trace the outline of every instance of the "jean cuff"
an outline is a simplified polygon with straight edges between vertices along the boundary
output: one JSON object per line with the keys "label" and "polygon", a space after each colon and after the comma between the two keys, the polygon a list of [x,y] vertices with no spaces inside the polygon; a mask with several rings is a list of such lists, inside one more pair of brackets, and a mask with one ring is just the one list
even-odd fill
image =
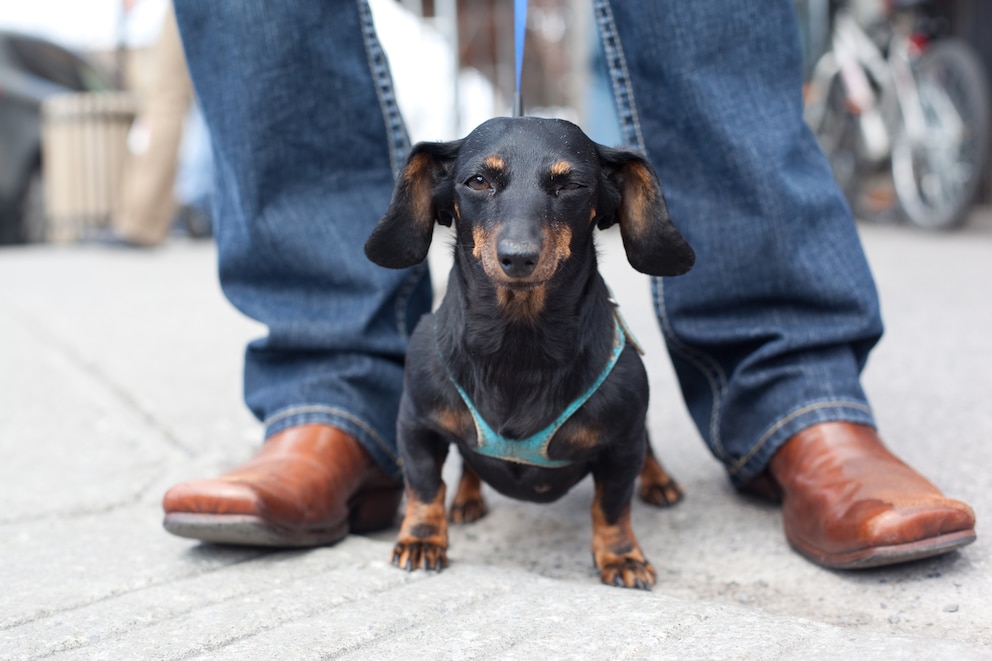
{"label": "jean cuff", "polygon": [[728,473],[734,485],[740,487],[745,485],[758,476],[766,469],[776,451],[796,434],[813,425],[829,422],[845,422],[876,426],[871,409],[865,402],[841,400],[817,400],[800,405],[773,423],[757,441],[748,453],[728,465]]}
{"label": "jean cuff", "polygon": [[380,469],[392,478],[402,479],[402,472],[400,462],[396,452],[369,423],[356,414],[338,407],[321,404],[304,404],[285,408],[276,412],[265,421],[265,438],[292,427],[309,424],[327,424],[353,436],[372,458]]}

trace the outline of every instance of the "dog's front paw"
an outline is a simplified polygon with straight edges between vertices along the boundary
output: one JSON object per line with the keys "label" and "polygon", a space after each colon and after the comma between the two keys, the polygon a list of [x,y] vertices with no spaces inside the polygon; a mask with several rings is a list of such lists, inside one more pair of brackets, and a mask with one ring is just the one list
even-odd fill
{"label": "dog's front paw", "polygon": [[419,541],[400,541],[395,545],[392,556],[392,565],[410,571],[422,568],[439,572],[448,566],[448,562],[446,554],[446,547],[429,542]]}
{"label": "dog's front paw", "polygon": [[447,524],[444,505],[445,499],[445,487],[443,483],[430,500],[422,498],[415,489],[409,488],[407,492],[407,509],[391,558],[392,564],[408,571],[422,568],[426,570],[442,571],[448,564],[446,553],[448,543]]}
{"label": "dog's front paw", "polygon": [[639,554],[617,555],[606,553],[594,554],[594,562],[600,573],[602,582],[608,585],[646,590],[651,590],[656,581],[656,571],[650,563]]}

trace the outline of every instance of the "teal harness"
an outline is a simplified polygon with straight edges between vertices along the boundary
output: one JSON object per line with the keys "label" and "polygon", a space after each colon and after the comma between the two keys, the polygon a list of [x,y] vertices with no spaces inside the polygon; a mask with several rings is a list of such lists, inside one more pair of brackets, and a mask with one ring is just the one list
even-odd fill
{"label": "teal harness", "polygon": [[[567,422],[570,417],[590,399],[605,381],[615,366],[625,346],[629,334],[618,310],[615,310],[615,332],[612,353],[605,367],[591,386],[575,400],[549,425],[540,431],[525,439],[511,439],[496,432],[482,417],[477,408],[463,388],[458,384],[443,358],[437,340],[436,329],[435,336],[438,354],[451,382],[454,386],[472,415],[476,427],[478,443],[473,449],[476,453],[489,457],[517,463],[547,468],[561,468],[571,465],[572,461],[551,459],[548,455],[548,447],[556,432]],[[639,348],[631,336],[631,344],[640,352]]]}

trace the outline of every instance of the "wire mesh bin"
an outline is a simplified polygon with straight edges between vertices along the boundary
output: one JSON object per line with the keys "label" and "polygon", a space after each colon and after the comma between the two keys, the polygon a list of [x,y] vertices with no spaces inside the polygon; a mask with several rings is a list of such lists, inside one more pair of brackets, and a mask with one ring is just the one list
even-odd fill
{"label": "wire mesh bin", "polygon": [[133,94],[116,92],[59,94],[46,100],[42,107],[43,170],[48,241],[63,243],[77,241],[108,225],[119,200],[123,168],[127,153],[127,137],[137,109],[137,99]]}

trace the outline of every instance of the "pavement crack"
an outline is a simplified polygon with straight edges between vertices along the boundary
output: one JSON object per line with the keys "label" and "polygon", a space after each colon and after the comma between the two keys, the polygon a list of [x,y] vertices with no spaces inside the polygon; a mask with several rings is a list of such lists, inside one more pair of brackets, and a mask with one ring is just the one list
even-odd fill
{"label": "pavement crack", "polygon": [[147,493],[160,482],[161,476],[157,476],[146,480],[128,495],[113,501],[94,506],[84,507],[86,506],[57,510],[52,510],[26,514],[0,517],[0,526],[7,526],[41,522],[46,521],[66,521],[108,514],[139,505]]}
{"label": "pavement crack", "polygon": [[[357,654],[395,638],[404,633],[416,628],[423,627],[425,618],[431,617],[432,613],[423,613],[421,618],[411,618],[405,622],[405,626],[396,626],[384,632],[378,631],[368,637],[363,641],[320,655],[321,659],[335,659]],[[505,586],[497,586],[478,594],[464,602],[459,602],[459,612],[463,613],[507,592]],[[437,608],[443,608],[440,603]]]}
{"label": "pavement crack", "polygon": [[[114,590],[106,594],[60,608],[40,609],[31,614],[0,624],[0,631],[7,631],[47,619],[75,612],[88,607],[126,596],[136,594],[168,584],[174,584],[192,580],[218,572],[226,570],[244,563],[253,561],[268,554],[268,550],[261,550],[218,567],[196,571],[177,577],[169,577],[158,580],[149,580],[131,589]],[[73,647],[85,646],[84,642]]]}
{"label": "pavement crack", "polygon": [[81,373],[119,401],[124,408],[152,429],[159,433],[167,443],[187,456],[192,457],[197,455],[192,448],[184,444],[172,428],[147,408],[131,394],[126,386],[115,379],[95,362],[91,360],[55,331],[15,304],[11,304],[11,316],[42,341],[47,347],[55,352]]}

